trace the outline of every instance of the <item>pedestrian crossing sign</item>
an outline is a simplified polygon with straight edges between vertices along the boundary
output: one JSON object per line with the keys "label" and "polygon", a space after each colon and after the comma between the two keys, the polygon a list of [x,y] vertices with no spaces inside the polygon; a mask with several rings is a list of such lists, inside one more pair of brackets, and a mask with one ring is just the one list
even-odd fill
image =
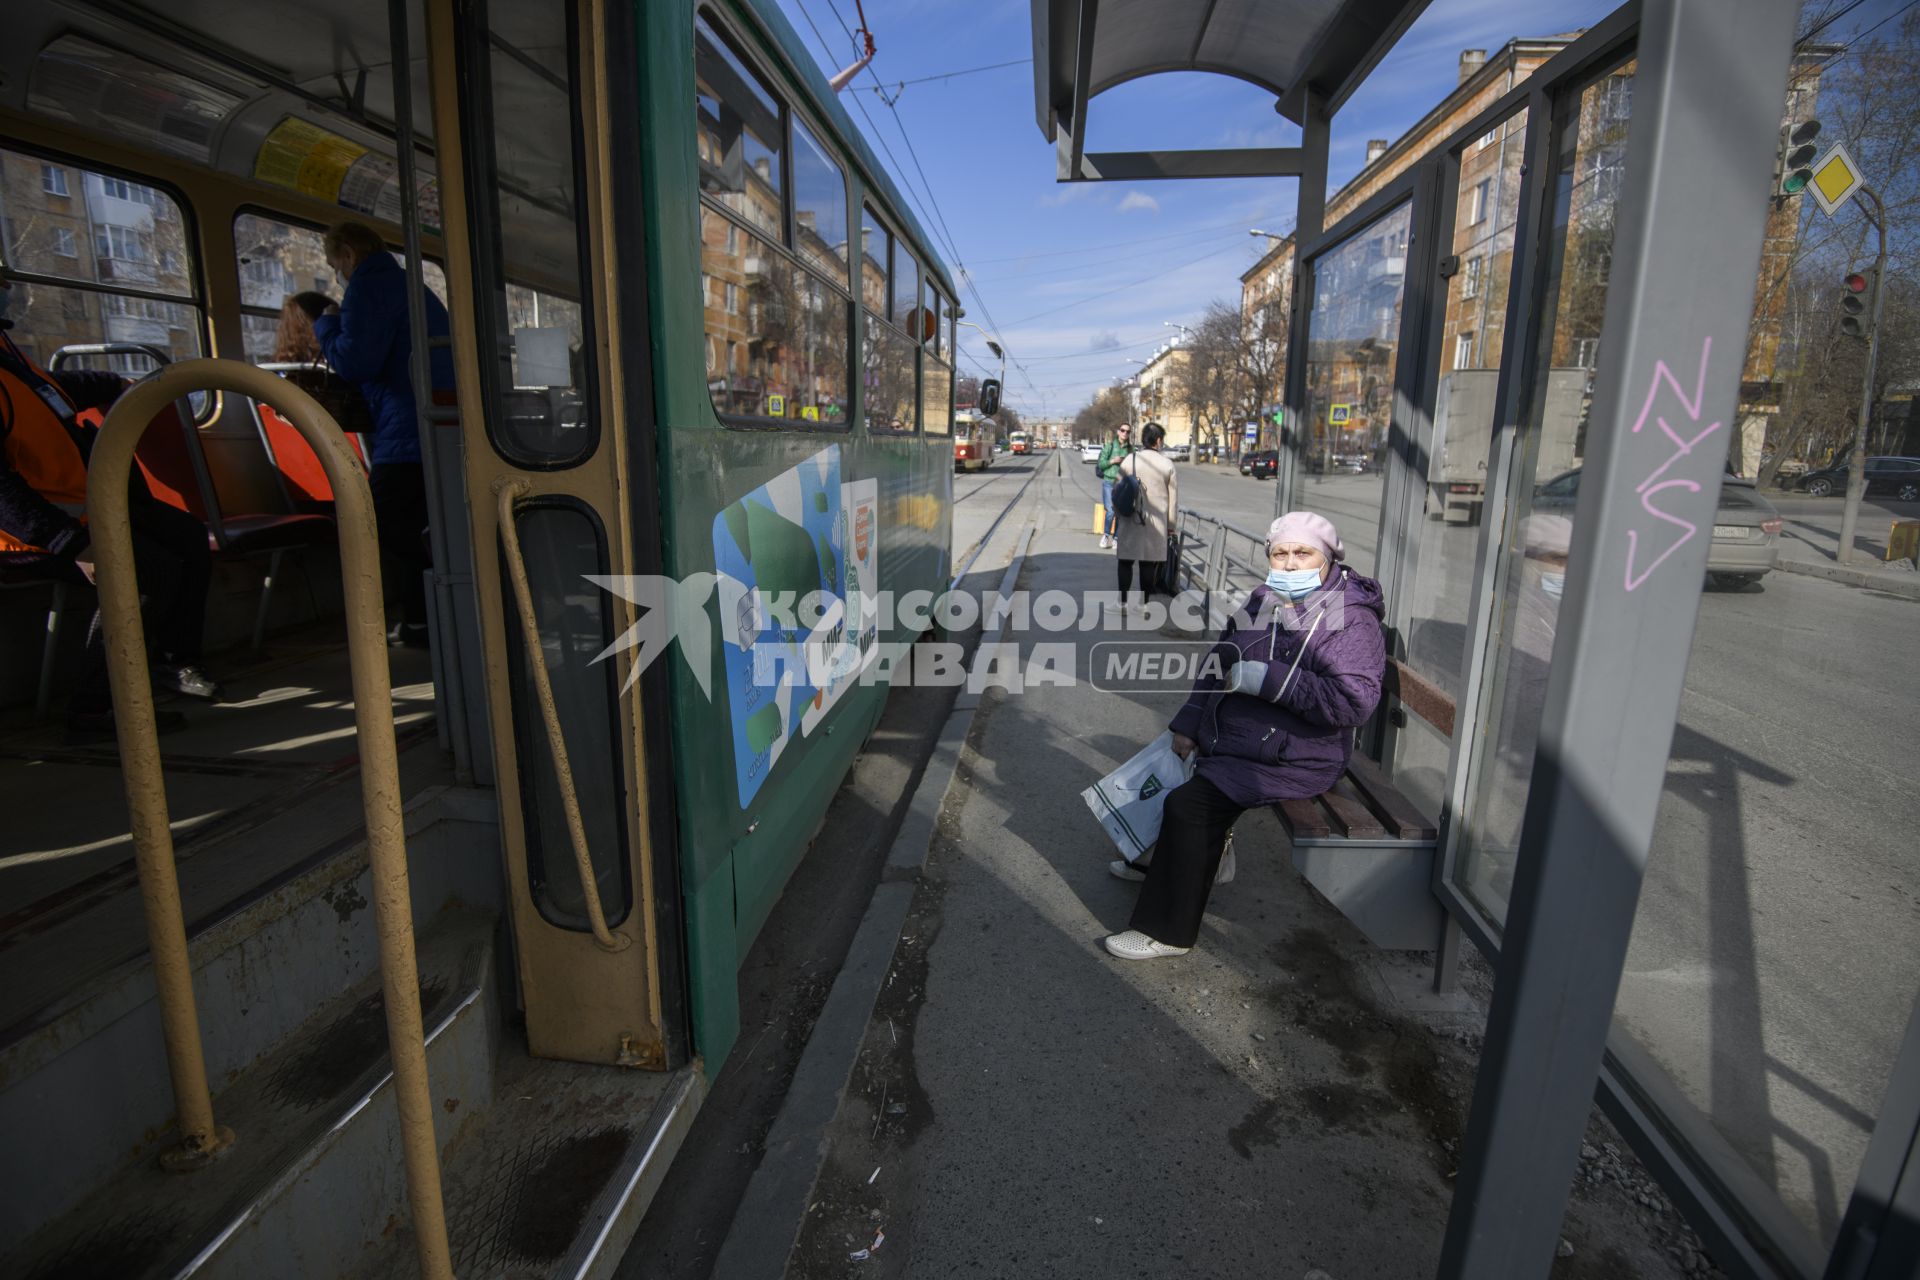
{"label": "pedestrian crossing sign", "polygon": [[1863,184],[1863,175],[1843,145],[1837,143],[1815,164],[1809,188],[1825,213],[1831,217]]}
{"label": "pedestrian crossing sign", "polygon": [[1352,414],[1352,405],[1348,403],[1330,405],[1329,420],[1330,425],[1343,428],[1349,424]]}

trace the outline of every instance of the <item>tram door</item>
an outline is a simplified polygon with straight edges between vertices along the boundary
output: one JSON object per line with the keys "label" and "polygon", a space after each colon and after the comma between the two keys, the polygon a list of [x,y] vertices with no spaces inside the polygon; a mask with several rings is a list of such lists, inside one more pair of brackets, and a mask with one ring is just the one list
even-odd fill
{"label": "tram door", "polygon": [[650,450],[632,447],[631,424],[651,413],[642,368],[622,367],[620,352],[641,347],[644,304],[622,320],[612,283],[641,270],[638,235],[621,245],[611,233],[610,153],[607,50],[635,47],[630,33],[607,34],[605,22],[627,20],[595,0],[431,0],[435,29],[433,78],[444,220],[454,306],[467,491],[514,941],[530,1051],[540,1057],[667,1068],[682,1037],[667,1023],[660,956],[678,943],[662,936],[655,903],[674,901],[655,881],[641,699],[622,695],[630,656],[601,657],[634,621],[630,605],[592,580],[648,572],[658,547],[651,502],[634,510],[634,466],[650,467]]}

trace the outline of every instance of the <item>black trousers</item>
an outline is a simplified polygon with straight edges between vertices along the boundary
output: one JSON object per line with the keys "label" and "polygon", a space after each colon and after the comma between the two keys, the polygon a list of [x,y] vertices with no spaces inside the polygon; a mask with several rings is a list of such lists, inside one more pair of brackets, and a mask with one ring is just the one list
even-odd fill
{"label": "black trousers", "polygon": [[1190,947],[1197,941],[1206,905],[1223,856],[1227,834],[1244,809],[1203,776],[1198,774],[1167,794],[1161,830],[1129,927],[1169,946]]}
{"label": "black trousers", "polygon": [[[208,531],[198,518],[158,501],[136,501],[130,506],[129,519],[138,589],[142,598],[146,646],[152,661],[195,665],[201,660],[211,571]],[[96,609],[86,639],[84,672],[73,702],[74,710],[99,711],[111,706],[101,615]],[[85,583],[85,577],[67,558],[39,553],[21,553],[8,556],[9,567],[75,583]]]}
{"label": "black trousers", "polygon": [[1139,567],[1140,589],[1143,596],[1150,596],[1156,593],[1173,594],[1165,589],[1164,580],[1166,566],[1164,562],[1154,561],[1137,561],[1122,559],[1117,561],[1119,590],[1124,598],[1132,589],[1136,563]]}
{"label": "black trousers", "polygon": [[422,463],[374,463],[370,469],[369,483],[375,514],[380,551],[400,589],[401,621],[410,626],[425,626],[428,620],[423,576],[430,562],[424,537],[429,517]]}

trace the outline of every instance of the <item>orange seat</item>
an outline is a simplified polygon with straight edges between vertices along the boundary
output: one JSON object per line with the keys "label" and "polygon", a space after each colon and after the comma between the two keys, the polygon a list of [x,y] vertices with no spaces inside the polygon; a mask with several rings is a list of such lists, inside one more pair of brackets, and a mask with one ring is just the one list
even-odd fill
{"label": "orange seat", "polygon": [[[298,430],[271,406],[255,403],[256,422],[263,446],[277,473],[289,506],[296,510],[330,511],[335,501],[334,491],[318,456]],[[364,471],[369,467],[364,443],[360,435],[348,434],[347,439]]]}
{"label": "orange seat", "polygon": [[[160,411],[145,429],[134,455],[154,497],[200,519],[207,527],[211,550],[229,556],[269,555],[253,635],[253,649],[262,647],[275,584],[285,554],[335,540],[337,528],[329,515],[313,513],[247,513],[228,515],[222,510],[204,455],[197,425],[181,414],[178,402]],[[96,425],[102,419],[98,410],[78,414],[78,420]]]}

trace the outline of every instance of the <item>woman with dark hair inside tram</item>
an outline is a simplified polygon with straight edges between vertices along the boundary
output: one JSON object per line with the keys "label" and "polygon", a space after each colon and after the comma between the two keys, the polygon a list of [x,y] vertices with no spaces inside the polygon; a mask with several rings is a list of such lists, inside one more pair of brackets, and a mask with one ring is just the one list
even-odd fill
{"label": "woman with dark hair inside tram", "polygon": [[1291,512],[1274,521],[1266,536],[1270,574],[1230,620],[1210,654],[1212,661],[1171,723],[1176,753],[1197,760],[1193,777],[1167,794],[1159,840],[1143,873],[1123,861],[1112,864],[1114,875],[1144,881],[1127,931],[1106,938],[1106,950],[1121,959],[1144,960],[1184,954],[1195,944],[1229,831],[1241,814],[1252,808],[1322,794],[1342,777],[1351,756],[1354,730],[1370,718],[1381,696],[1386,660],[1381,586],[1344,565],[1345,549],[1332,522],[1312,512]]}

